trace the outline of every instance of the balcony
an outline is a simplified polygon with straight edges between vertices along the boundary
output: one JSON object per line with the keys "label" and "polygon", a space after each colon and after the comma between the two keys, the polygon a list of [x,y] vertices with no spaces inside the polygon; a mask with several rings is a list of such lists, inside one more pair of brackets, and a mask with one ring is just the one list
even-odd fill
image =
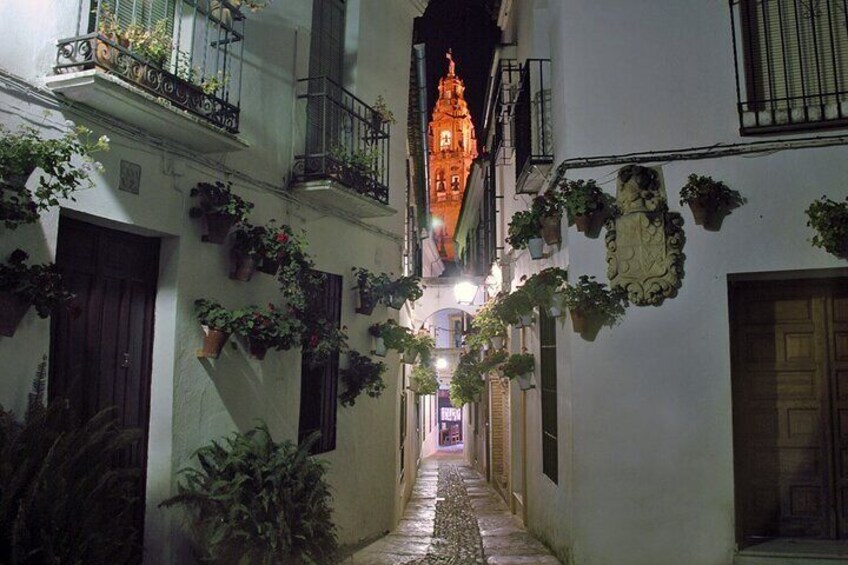
{"label": "balcony", "polygon": [[[241,69],[244,35],[244,15],[227,0],[172,0],[160,3],[102,0],[96,3],[83,34],[58,41],[54,75],[46,79],[48,88],[69,98],[115,116],[159,136],[175,140],[201,152],[215,152],[241,149],[246,145],[237,138],[240,109]],[[87,8],[90,0],[81,0]]]}
{"label": "balcony", "polygon": [[545,185],[547,177],[553,163],[553,146],[551,106],[550,59],[529,59],[522,65],[520,88],[515,104],[514,115],[514,123],[516,167],[516,192],[521,193],[537,193]]}
{"label": "balcony", "polygon": [[377,111],[328,78],[323,77],[299,80],[298,85],[299,110],[306,115],[306,136],[303,153],[296,155],[293,171],[292,192],[316,205],[363,218],[393,215],[396,211],[388,206],[389,194],[388,184],[389,172],[389,125]]}

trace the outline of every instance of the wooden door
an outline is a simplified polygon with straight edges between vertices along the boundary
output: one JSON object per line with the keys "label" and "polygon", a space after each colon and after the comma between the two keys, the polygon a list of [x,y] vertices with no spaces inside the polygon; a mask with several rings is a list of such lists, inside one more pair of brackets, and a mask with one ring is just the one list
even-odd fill
{"label": "wooden door", "polygon": [[835,538],[845,534],[836,517],[848,485],[844,477],[844,444],[848,443],[848,416],[843,434],[838,426],[840,405],[848,408],[848,386],[843,385],[845,397],[840,400],[837,373],[840,335],[845,336],[845,305],[846,282],[841,281],[806,281],[736,284],[731,289],[731,314],[732,318],[734,443],[738,539],[742,544],[761,538]]}
{"label": "wooden door", "polygon": [[71,291],[76,294],[74,311],[61,311],[52,316],[51,357],[48,390],[50,398],[66,398],[82,419],[87,419],[106,407],[115,406],[120,423],[125,428],[140,429],[142,437],[119,462],[141,469],[139,518],[143,510],[150,394],[154,306],[158,273],[159,239],[142,237],[95,226],[63,217],[60,222],[56,263]]}
{"label": "wooden door", "polygon": [[828,308],[831,323],[829,356],[835,423],[835,466],[837,530],[839,539],[848,539],[848,281],[844,281],[828,302]]}
{"label": "wooden door", "polygon": [[491,474],[491,482],[507,503],[510,499],[509,488],[508,484],[510,459],[509,416],[509,387],[503,385],[500,379],[490,377],[488,381],[489,385],[490,424]]}

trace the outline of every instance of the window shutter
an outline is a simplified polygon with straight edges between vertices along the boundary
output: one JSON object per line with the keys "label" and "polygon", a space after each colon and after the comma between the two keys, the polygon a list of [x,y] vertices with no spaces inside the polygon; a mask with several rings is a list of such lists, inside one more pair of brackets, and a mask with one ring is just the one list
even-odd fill
{"label": "window shutter", "polygon": [[140,26],[146,29],[151,29],[157,22],[165,20],[167,30],[172,34],[174,26],[174,17],[177,0],[102,0],[104,9],[113,14],[123,29],[133,24]]}

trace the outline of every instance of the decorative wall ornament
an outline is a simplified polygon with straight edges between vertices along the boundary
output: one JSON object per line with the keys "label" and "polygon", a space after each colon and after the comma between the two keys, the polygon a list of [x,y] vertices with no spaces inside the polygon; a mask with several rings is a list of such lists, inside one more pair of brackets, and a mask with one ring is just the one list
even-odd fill
{"label": "decorative wall ornament", "polygon": [[684,256],[682,252],[685,238],[682,228],[683,220],[679,213],[669,211],[664,187],[659,169],[633,165],[619,169],[617,187],[617,204],[621,213],[607,220],[606,233],[608,276],[611,288],[621,288],[626,291],[630,302],[640,306],[661,304],[665,298],[673,297],[680,286],[683,273]]}

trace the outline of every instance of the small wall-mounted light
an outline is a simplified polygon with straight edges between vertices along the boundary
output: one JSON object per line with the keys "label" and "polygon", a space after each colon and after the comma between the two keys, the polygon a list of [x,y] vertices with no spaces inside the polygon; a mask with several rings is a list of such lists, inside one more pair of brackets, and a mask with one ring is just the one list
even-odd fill
{"label": "small wall-mounted light", "polygon": [[454,287],[454,292],[457,303],[463,305],[472,305],[475,299],[478,291],[478,285],[469,281],[459,281]]}

